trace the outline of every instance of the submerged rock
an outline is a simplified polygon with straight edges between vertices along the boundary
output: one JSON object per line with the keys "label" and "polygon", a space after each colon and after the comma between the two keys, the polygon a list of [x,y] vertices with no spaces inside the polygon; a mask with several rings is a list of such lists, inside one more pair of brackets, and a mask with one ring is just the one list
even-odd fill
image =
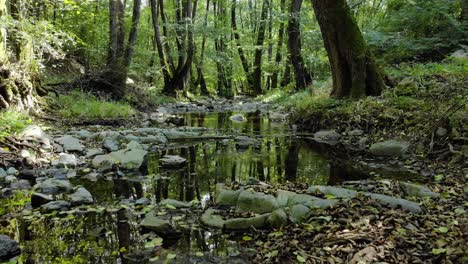
{"label": "submerged rock", "polygon": [[131,170],[132,169],[138,169],[142,164],[147,153],[147,151],[139,149],[125,149],[119,151],[113,152],[109,154],[95,156],[92,162],[93,167],[102,170],[107,170],[111,168],[115,164],[119,164],[122,168]]}
{"label": "submerged rock", "polygon": [[390,140],[386,141],[372,144],[369,150],[371,154],[376,155],[374,156],[389,157],[394,157],[392,156],[402,157],[407,151],[409,147],[409,143],[402,141]]}
{"label": "submerged rock", "polygon": [[0,235],[0,260],[8,260],[20,254],[20,250],[18,242],[5,235]]}
{"label": "submerged rock", "polygon": [[70,195],[70,200],[73,205],[78,205],[89,204],[93,203],[93,198],[91,194],[88,190],[83,187],[79,187],[74,193]]}
{"label": "submerged rock", "polygon": [[156,232],[159,235],[164,236],[171,235],[175,231],[169,220],[159,218],[153,213],[155,212],[151,212],[147,214],[146,213],[145,217],[141,223],[140,226],[147,230]]}

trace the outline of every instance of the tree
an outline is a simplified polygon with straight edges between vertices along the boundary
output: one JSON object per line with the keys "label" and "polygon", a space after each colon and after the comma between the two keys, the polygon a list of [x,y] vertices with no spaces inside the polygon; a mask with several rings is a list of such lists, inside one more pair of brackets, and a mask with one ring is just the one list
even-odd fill
{"label": "tree", "polygon": [[290,12],[290,16],[288,25],[287,29],[288,35],[288,46],[290,61],[292,65],[294,70],[294,74],[296,82],[296,90],[302,90],[312,83],[312,76],[310,75],[305,67],[301,53],[300,26],[300,13],[302,2],[302,0],[291,0]]}
{"label": "tree", "polygon": [[331,66],[333,81],[333,86],[332,95],[339,98],[347,97],[358,98],[369,95],[379,95],[384,87],[382,72],[377,66],[356,22],[352,16],[349,8],[345,0],[312,0],[315,12],[320,28]]}

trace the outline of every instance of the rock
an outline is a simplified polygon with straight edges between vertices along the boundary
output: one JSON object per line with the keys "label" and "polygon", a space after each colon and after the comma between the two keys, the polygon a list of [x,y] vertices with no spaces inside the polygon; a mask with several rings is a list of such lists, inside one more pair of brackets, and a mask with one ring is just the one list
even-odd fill
{"label": "rock", "polygon": [[151,213],[146,214],[143,220],[140,225],[142,227],[147,230],[156,232],[159,235],[164,236],[171,235],[175,231],[169,220],[158,218],[153,212],[149,212]]}
{"label": "rock", "polygon": [[387,140],[387,141],[376,143],[371,145],[370,150],[369,148],[370,153],[376,156],[386,157],[390,157],[394,156],[401,157],[407,152],[409,145],[409,143],[401,141],[391,140]]}
{"label": "rock", "polygon": [[6,177],[7,176],[7,172],[2,168],[0,168],[0,177]]}
{"label": "rock", "polygon": [[104,151],[100,149],[96,148],[91,148],[93,149],[88,149],[86,153],[86,157],[89,158],[93,158],[98,155],[103,155],[104,153]]}
{"label": "rock", "polygon": [[286,213],[283,209],[275,209],[277,210],[273,211],[267,220],[267,223],[274,228],[276,228],[277,229],[287,225],[288,221],[288,217]]}
{"label": "rock", "polygon": [[40,211],[43,213],[50,213],[54,211],[65,211],[69,209],[71,205],[70,204],[69,202],[61,200],[57,200],[59,201],[54,201],[44,204],[40,207]]}
{"label": "rock", "polygon": [[83,177],[83,178],[90,181],[94,181],[94,182],[98,180],[98,179],[101,175],[102,174],[95,172],[93,172],[88,174],[84,176]]}
{"label": "rock", "polygon": [[260,184],[260,181],[257,179],[253,177],[249,177],[247,180],[246,184],[249,185],[256,185]]}
{"label": "rock", "polygon": [[81,130],[77,131],[73,131],[69,133],[72,134],[83,140],[86,140],[92,137],[93,135],[93,133],[92,133],[87,130]]}
{"label": "rock", "polygon": [[52,144],[54,150],[56,153],[60,153],[64,151],[63,147],[61,145],[54,143],[53,142],[53,146]]}
{"label": "rock", "polygon": [[215,202],[219,205],[234,206],[236,205],[240,194],[243,190],[244,189],[235,190],[221,189],[218,193],[217,191]]}
{"label": "rock", "polygon": [[368,193],[364,193],[364,195],[368,196],[375,200],[380,202],[381,203],[386,204],[392,207],[393,208],[400,208],[407,211],[418,214],[418,213],[422,212],[422,210],[418,204],[404,199],[392,197],[390,196],[380,194]]}
{"label": "rock", "polygon": [[356,129],[351,131],[347,134],[350,136],[362,136],[364,133],[364,131],[359,129]]}
{"label": "rock", "polygon": [[228,118],[232,121],[238,123],[242,123],[247,121],[247,119],[244,115],[240,114],[235,114],[237,115],[234,115]]}
{"label": "rock", "polygon": [[71,183],[67,180],[52,179],[48,179],[44,181],[37,185],[36,189],[42,193],[47,194],[56,194],[64,192],[70,192],[73,188]]}
{"label": "rock", "polygon": [[209,208],[211,209],[207,209],[202,215],[200,219],[201,223],[207,226],[212,227],[223,229],[225,221],[221,216],[216,214],[217,211],[213,209]]}
{"label": "rock", "polygon": [[6,184],[7,183],[11,183],[16,182],[19,180],[15,177],[17,176],[9,175],[7,176],[6,176],[4,180]]}
{"label": "rock", "polygon": [[30,153],[31,152],[25,149],[22,149],[20,152],[20,156],[23,158],[28,158],[32,157],[32,154]]}
{"label": "rock", "polygon": [[131,150],[124,150],[124,151],[121,156],[120,154],[119,156],[121,165],[122,168],[130,170],[132,169],[136,169],[140,168],[142,164],[147,153],[147,151],[139,149],[133,149]]}
{"label": "rock", "polygon": [[173,155],[166,155],[159,160],[161,167],[179,167],[185,165],[187,161],[186,159],[179,156]]}
{"label": "rock", "polygon": [[440,196],[439,194],[432,191],[428,188],[427,187],[411,183],[403,182],[399,182],[402,189],[405,193],[406,195],[416,197],[427,197],[436,198]]}
{"label": "rock", "polygon": [[309,201],[316,199],[320,199],[306,194],[298,194],[293,192],[281,190],[278,190],[276,195],[279,208],[280,207],[285,207],[294,205],[298,204],[302,204]]}
{"label": "rock", "polygon": [[437,132],[436,130],[436,135],[440,137],[443,137],[447,135],[448,134],[448,130],[447,129],[442,127],[438,127]]}
{"label": "rock", "polygon": [[135,205],[147,205],[151,204],[151,201],[147,198],[143,197],[135,201]]}
{"label": "rock", "polygon": [[36,192],[31,195],[31,206],[34,208],[38,208],[43,205],[53,201],[53,198],[49,195],[44,194]]}
{"label": "rock", "polygon": [[105,154],[107,155],[98,155],[94,157],[92,161],[92,165],[93,167],[102,171],[108,170],[111,169],[114,164],[117,163],[116,159],[111,155],[109,154]]}
{"label": "rock", "polygon": [[9,167],[11,168],[8,168],[6,172],[8,176],[9,175],[17,175],[18,173],[18,171],[13,167]]}
{"label": "rock", "polygon": [[76,156],[72,154],[60,153],[60,158],[58,162],[58,165],[67,166],[77,166],[78,162]]}
{"label": "rock", "polygon": [[240,212],[252,212],[261,214],[265,213],[269,213],[273,211],[278,208],[278,204],[274,196],[248,190],[240,192],[236,208]]}
{"label": "rock", "polygon": [[88,190],[83,187],[80,187],[72,194],[70,196],[71,203],[74,205],[91,204],[93,203],[93,198],[91,194]]}
{"label": "rock", "polygon": [[367,137],[363,137],[359,139],[357,143],[360,150],[362,150],[366,149],[367,143],[368,143],[368,139]]}
{"label": "rock", "polygon": [[103,148],[111,152],[119,150],[119,146],[117,142],[110,138],[106,138],[103,142]]}
{"label": "rock", "polygon": [[31,189],[31,185],[28,180],[18,180],[20,181],[11,183],[10,188],[14,190],[27,190]]}
{"label": "rock", "polygon": [[253,228],[257,229],[265,227],[268,219],[271,214],[269,213],[268,213],[256,216],[247,218],[235,218],[226,220],[224,224],[224,228],[230,230],[244,230]]}
{"label": "rock", "polygon": [[19,133],[19,137],[26,140],[33,140],[37,142],[41,143],[45,145],[50,145],[50,140],[49,136],[38,126],[36,125],[31,125],[27,127],[24,130]]}
{"label": "rock", "polygon": [[311,209],[319,208],[324,209],[331,207],[332,207],[338,203],[338,200],[334,199],[324,199],[316,198],[314,199],[309,201],[303,204],[306,206],[310,208]]}
{"label": "rock", "polygon": [[307,219],[308,215],[311,213],[311,209],[306,206],[302,204],[298,204],[291,206],[289,212],[291,221],[295,223],[299,223]]}
{"label": "rock", "polygon": [[0,235],[0,260],[8,260],[20,254],[20,250],[18,242],[5,235]]}
{"label": "rock", "polygon": [[13,195],[13,190],[9,188],[4,188],[0,190],[0,198],[5,198],[10,196]]}
{"label": "rock", "polygon": [[172,206],[176,208],[190,208],[190,203],[180,201],[172,199],[165,199],[158,203],[162,206],[168,205]]}
{"label": "rock", "polygon": [[133,150],[131,149],[135,149],[144,150],[145,149],[142,144],[141,144],[136,141],[131,141],[127,144],[126,149]]}
{"label": "rock", "polygon": [[281,123],[287,120],[287,115],[285,114],[280,113],[276,112],[270,112],[268,118],[273,122]]}
{"label": "rock", "polygon": [[309,193],[313,194],[317,192],[319,192],[325,194],[332,195],[338,198],[353,198],[357,196],[358,192],[353,190],[350,190],[345,188],[330,186],[311,186],[307,189],[307,193]]}
{"label": "rock", "polygon": [[83,147],[78,139],[74,137],[69,135],[65,135],[65,136],[58,138],[55,139],[55,141],[62,145],[64,150],[67,151],[74,152],[72,151],[81,152],[83,151]]}
{"label": "rock", "polygon": [[460,59],[466,59],[468,57],[466,51],[464,49],[460,49],[458,50],[457,50],[450,55],[452,57]]}
{"label": "rock", "polygon": [[314,134],[314,138],[317,142],[322,143],[333,145],[336,145],[339,141],[341,139],[341,135],[335,131],[333,130],[322,130],[315,133]]}

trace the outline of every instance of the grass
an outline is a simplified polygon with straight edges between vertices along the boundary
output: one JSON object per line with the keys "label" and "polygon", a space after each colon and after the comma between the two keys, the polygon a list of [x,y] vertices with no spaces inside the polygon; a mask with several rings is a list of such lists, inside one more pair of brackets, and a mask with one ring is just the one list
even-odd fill
{"label": "grass", "polygon": [[27,125],[31,124],[31,120],[29,118],[26,114],[20,112],[10,111],[4,111],[0,112],[0,140],[18,132],[25,128]]}
{"label": "grass", "polygon": [[58,113],[61,117],[69,119],[104,119],[127,118],[133,115],[136,111],[128,103],[107,101],[100,99],[91,94],[79,91],[75,91],[67,95],[61,95],[57,98],[52,99],[50,98],[49,103],[53,108],[58,109]]}

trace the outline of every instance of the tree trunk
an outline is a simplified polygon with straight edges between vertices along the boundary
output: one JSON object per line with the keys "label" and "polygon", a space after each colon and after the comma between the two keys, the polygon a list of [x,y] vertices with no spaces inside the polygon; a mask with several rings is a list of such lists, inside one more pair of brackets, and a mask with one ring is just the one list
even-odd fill
{"label": "tree trunk", "polygon": [[253,92],[252,90],[254,96],[260,95],[262,92],[262,64],[263,46],[265,37],[266,25],[266,20],[267,14],[269,7],[269,0],[264,0],[263,2],[260,20],[257,38],[255,54],[254,63],[254,68],[252,80],[253,82]]}
{"label": "tree trunk", "polygon": [[109,37],[108,58],[108,65],[111,65],[117,62],[117,44],[118,40],[117,35],[118,28],[117,23],[117,0],[109,0]]}
{"label": "tree trunk", "polygon": [[132,24],[129,37],[127,46],[124,61],[126,69],[130,66],[133,55],[134,48],[137,40],[138,33],[140,20],[141,8],[141,0],[134,0],[133,11],[132,20]]}
{"label": "tree trunk", "polygon": [[358,98],[369,95],[379,95],[384,86],[382,73],[376,64],[355,21],[345,0],[324,1],[322,0],[312,0],[316,16],[320,27],[331,66],[333,81],[333,88],[332,95],[339,98],[347,97]]}
{"label": "tree trunk", "polygon": [[[281,21],[279,29],[278,36],[277,49],[275,57],[275,69],[272,75],[272,81],[271,88],[273,89],[277,88],[278,84],[278,78],[281,60],[282,60],[282,51],[284,35],[284,23],[285,22]],[[280,6],[282,14],[285,10],[285,4],[286,0],[281,0]]]}
{"label": "tree trunk", "polygon": [[293,66],[296,83],[296,90],[302,90],[312,83],[312,77],[307,71],[305,67],[301,53],[300,26],[300,13],[302,2],[302,0],[292,0],[290,10],[290,17],[287,30],[288,32],[288,45],[290,60]]}

